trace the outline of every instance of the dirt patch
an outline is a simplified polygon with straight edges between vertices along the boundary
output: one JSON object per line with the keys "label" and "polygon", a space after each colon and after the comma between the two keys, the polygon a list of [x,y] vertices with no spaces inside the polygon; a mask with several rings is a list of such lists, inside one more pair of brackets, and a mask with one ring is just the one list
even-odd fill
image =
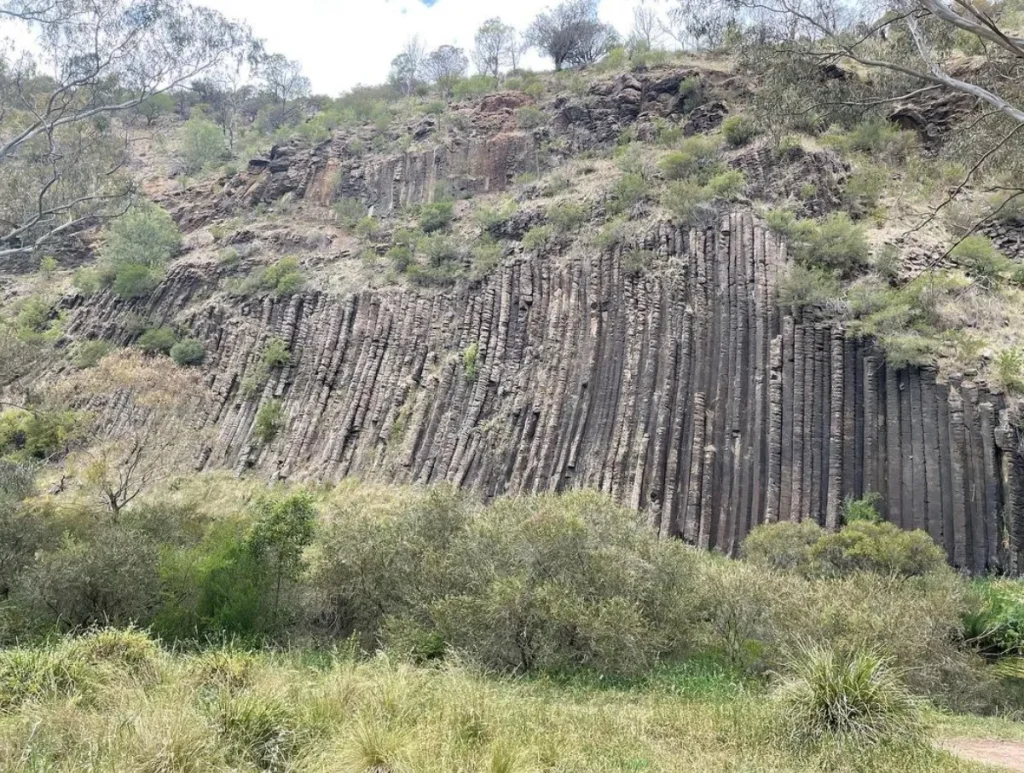
{"label": "dirt patch", "polygon": [[956,739],[944,739],[938,744],[941,748],[963,759],[977,763],[999,767],[1008,770],[1024,773],[1024,742],[1014,741],[958,738]]}

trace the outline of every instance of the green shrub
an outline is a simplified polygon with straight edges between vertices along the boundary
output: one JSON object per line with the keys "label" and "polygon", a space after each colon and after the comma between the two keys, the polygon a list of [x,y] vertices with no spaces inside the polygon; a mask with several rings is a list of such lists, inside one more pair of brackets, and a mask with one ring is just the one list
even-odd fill
{"label": "green shrub", "polygon": [[467,382],[471,383],[475,382],[477,375],[477,362],[479,354],[479,346],[475,341],[465,349],[462,354],[462,364]]}
{"label": "green shrub", "polygon": [[[682,545],[661,543],[634,514],[593,493],[501,501],[473,517],[464,496],[448,491],[434,491],[407,501],[349,501],[327,521],[311,567],[312,583],[328,607],[313,610],[318,620],[331,623],[337,633],[356,631],[371,638],[382,629],[385,642],[401,642],[423,657],[454,647],[490,668],[522,672],[534,670],[563,671],[587,666],[607,675],[634,673],[647,667],[661,654],[676,651],[687,632],[679,617],[688,600],[683,590],[687,553]],[[670,589],[661,604],[659,589]]]}
{"label": "green shrub", "polygon": [[115,269],[113,288],[114,292],[122,299],[129,300],[149,296],[159,285],[163,279],[163,271],[158,269],[139,264],[129,264],[118,265]]}
{"label": "green shrub", "polygon": [[627,172],[619,177],[612,186],[607,208],[609,214],[615,215],[627,212],[640,203],[647,200],[650,188],[650,184],[643,174],[636,172]]}
{"label": "green shrub", "polygon": [[160,600],[158,569],[159,549],[152,539],[136,529],[114,523],[105,523],[80,536],[66,535],[59,545],[41,552],[11,594],[42,622],[67,630],[83,629],[95,626],[124,626],[134,623],[147,624]]}
{"label": "green shrub", "polygon": [[844,652],[814,645],[802,653],[789,667],[790,674],[778,688],[776,696],[792,742],[801,746],[848,740],[860,744],[911,744],[923,741],[923,731],[917,703],[907,690],[898,673],[887,659],[869,651]]}
{"label": "green shrub", "polygon": [[758,526],[748,535],[743,544],[743,555],[757,565],[774,569],[792,569],[810,577],[843,577],[859,572],[869,572],[883,576],[904,578],[944,572],[947,567],[944,553],[924,531],[905,531],[892,524],[868,519],[854,519],[835,533],[826,532],[815,524],[783,522]]}
{"label": "green shrub", "polygon": [[283,404],[278,400],[270,400],[262,405],[257,414],[255,419],[253,432],[256,438],[264,445],[271,443],[277,436],[284,425],[285,418]]}
{"label": "green shrub", "polygon": [[757,130],[753,121],[748,117],[741,115],[731,115],[724,120],[721,126],[724,138],[729,145],[733,147],[740,147],[746,144],[756,136]]}
{"label": "green shrub", "polygon": [[850,275],[867,265],[869,251],[863,229],[852,222],[848,214],[844,212],[835,212],[823,218],[814,229],[803,227],[798,235],[803,237],[803,241],[797,241],[793,246],[797,256],[805,264],[839,272],[843,275]]}
{"label": "green shrub", "polygon": [[186,338],[174,344],[170,350],[170,355],[173,361],[180,366],[196,365],[202,362],[205,356],[205,348],[202,342],[194,338]]}
{"label": "green shrub", "polygon": [[861,571],[896,577],[912,577],[947,570],[946,558],[941,548],[934,543],[929,535],[921,530],[905,531],[890,523],[859,520],[850,523],[837,532],[825,535],[811,548],[811,560],[826,577],[842,576]]}
{"label": "green shrub", "polygon": [[252,294],[262,291],[268,291],[280,296],[288,296],[300,291],[305,282],[305,277],[298,259],[294,257],[285,257],[268,266],[259,268],[247,279],[242,283],[239,289],[245,294]]}
{"label": "green shrub", "polygon": [[964,636],[968,643],[989,657],[1024,656],[1024,585],[1018,580],[981,579],[973,582],[969,608],[964,616]]}
{"label": "green shrub", "polygon": [[224,134],[216,124],[199,117],[192,117],[183,127],[181,143],[181,158],[187,174],[194,174],[210,166],[220,163],[224,158],[227,152],[227,145]]}
{"label": "green shrub", "polygon": [[108,230],[100,252],[101,258],[109,269],[114,290],[120,297],[128,299],[142,297],[152,292],[162,279],[165,264],[181,248],[181,234],[168,213],[155,205],[138,206],[122,217],[114,220]]}
{"label": "green shrub", "polygon": [[861,522],[880,523],[882,519],[876,506],[882,497],[876,492],[871,492],[860,498],[849,496],[844,500],[842,520],[845,525],[860,521]]}
{"label": "green shrub", "polygon": [[95,366],[108,354],[115,348],[110,342],[99,339],[94,339],[81,342],[76,348],[72,359],[74,366],[80,369],[87,369]]}
{"label": "green shrub", "polygon": [[796,571],[806,575],[812,574],[814,570],[811,564],[811,549],[821,540],[826,532],[814,521],[793,522],[781,521],[773,524],[763,524],[753,529],[744,540],[742,547],[742,554],[745,559],[759,567],[771,570]]}
{"label": "green shrub", "polygon": [[855,216],[862,216],[871,212],[877,205],[887,180],[886,171],[881,167],[867,163],[862,163],[848,178],[842,192],[842,198],[845,208]]}
{"label": "green shrub", "polygon": [[288,347],[284,340],[278,337],[272,337],[265,343],[261,356],[262,364],[267,368],[272,368],[283,367],[289,364],[290,360],[290,355]]}
{"label": "green shrub", "polygon": [[704,103],[703,87],[702,82],[698,76],[690,76],[681,81],[678,89],[678,93],[681,99],[681,110],[684,112],[689,112]]}
{"label": "green shrub", "polygon": [[705,192],[713,198],[729,200],[736,198],[742,191],[746,184],[745,175],[739,170],[732,169],[715,174],[704,187]]}
{"label": "green shrub", "polygon": [[414,257],[412,249],[406,245],[396,244],[389,249],[386,256],[394,270],[400,273],[404,273],[413,261]]}
{"label": "green shrub", "polygon": [[538,252],[544,247],[554,234],[553,227],[544,225],[546,226],[535,226],[528,231],[522,238],[522,246],[525,251],[530,252]]}
{"label": "green shrub", "polygon": [[1009,270],[1012,266],[1009,260],[996,249],[989,238],[981,235],[972,235],[965,238],[950,251],[950,255],[962,266],[975,276],[982,279],[989,280],[997,279],[1005,271]]}
{"label": "green shrub", "polygon": [[46,460],[66,451],[69,443],[78,438],[83,428],[84,416],[75,410],[61,409],[22,410],[16,407],[0,411],[0,455],[25,460]]}
{"label": "green shrub", "polygon": [[73,286],[85,297],[89,297],[98,292],[101,286],[101,280],[99,272],[95,269],[89,268],[81,268],[76,270],[73,276],[72,281]]}
{"label": "green shrub", "polygon": [[437,201],[424,205],[421,209],[418,221],[420,227],[424,233],[429,234],[447,228],[454,218],[454,205],[452,201]]}
{"label": "green shrub", "polygon": [[530,130],[537,128],[546,124],[547,120],[545,113],[538,108],[530,106],[524,106],[517,111],[516,116],[518,126],[523,129]]}
{"label": "green shrub", "polygon": [[563,201],[550,208],[547,214],[548,220],[559,233],[567,233],[578,229],[588,218],[588,209],[584,204],[571,201]]}
{"label": "green shrub", "polygon": [[995,358],[995,368],[997,377],[1000,383],[1006,391],[1019,394],[1024,392],[1024,349],[1018,348],[1012,348],[999,351]]}
{"label": "green shrub", "polygon": [[506,249],[503,244],[492,239],[482,238],[472,248],[471,255],[474,274],[478,277],[484,276],[499,266]]}
{"label": "green shrub", "polygon": [[362,201],[356,198],[342,198],[334,204],[333,208],[336,218],[341,225],[350,229],[354,228],[366,215],[367,210]]}
{"label": "green shrub", "polygon": [[137,344],[142,350],[148,354],[168,354],[178,341],[178,337],[174,329],[168,326],[162,326],[157,328],[150,328],[144,331],[141,336],[137,339]]}
{"label": "green shrub", "polygon": [[703,185],[689,180],[681,180],[669,184],[662,198],[662,203],[680,222],[690,225],[704,225],[714,215],[713,204],[713,196]]}
{"label": "green shrub", "polygon": [[704,184],[713,176],[721,171],[721,163],[718,157],[718,148],[714,141],[704,135],[696,135],[683,140],[678,149],[668,153],[659,161],[659,167],[665,177],[670,180],[692,179],[698,183]]}
{"label": "green shrub", "polygon": [[121,672],[148,681],[156,680],[160,650],[157,644],[144,632],[130,626],[124,629],[106,627],[93,629],[70,641],[66,646],[72,656],[94,666],[112,666]]}
{"label": "green shrub", "polygon": [[476,219],[481,228],[495,236],[500,236],[502,229],[518,211],[518,204],[513,197],[503,197],[491,206],[481,205],[475,212]]}

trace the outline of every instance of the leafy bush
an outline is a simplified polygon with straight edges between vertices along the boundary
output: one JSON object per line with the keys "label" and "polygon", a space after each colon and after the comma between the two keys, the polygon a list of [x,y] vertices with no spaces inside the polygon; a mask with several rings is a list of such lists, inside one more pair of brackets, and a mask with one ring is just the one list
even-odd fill
{"label": "leafy bush", "polygon": [[758,526],[746,538],[743,545],[743,555],[758,565],[776,569],[793,569],[809,577],[843,577],[859,572],[868,572],[887,577],[912,577],[948,571],[944,553],[923,530],[905,531],[890,523],[863,519],[852,521],[835,533],[826,532],[815,524],[795,524],[783,522]]}
{"label": "leafy bush", "polygon": [[68,444],[79,437],[84,424],[84,418],[81,413],[66,409],[51,409],[27,410],[12,408],[0,412],[0,456],[24,461],[49,459],[66,451]]}
{"label": "leafy bush", "polygon": [[205,348],[200,340],[193,338],[186,338],[174,344],[170,350],[170,355],[174,362],[181,366],[195,365],[201,363],[205,356]]}
{"label": "leafy bush", "polygon": [[[680,607],[687,603],[683,590],[684,547],[661,544],[634,515],[598,495],[583,493],[500,502],[471,519],[464,499],[451,493],[435,492],[407,505],[348,503],[344,511],[329,519],[312,567],[313,582],[329,605],[317,617],[332,620],[341,633],[351,629],[367,634],[383,629],[386,641],[436,652],[452,646],[490,667],[510,671],[555,670],[592,667],[606,674],[637,672],[679,645],[686,628],[677,624]],[[664,597],[673,603],[656,601],[665,588],[677,589]]]}
{"label": "leafy bush", "polygon": [[745,176],[740,170],[731,169],[719,173],[713,176],[704,187],[705,192],[715,199],[733,199],[741,193],[746,184]]}
{"label": "leafy bush", "polygon": [[877,509],[877,505],[881,498],[877,492],[872,492],[860,498],[849,496],[844,500],[843,509],[843,523],[848,524],[859,521],[875,523],[881,522],[882,518]]}
{"label": "leafy bush", "polygon": [[150,205],[136,208],[124,216],[113,221],[107,232],[101,251],[101,257],[109,267],[115,293],[126,299],[141,297],[150,293],[161,282],[166,262],[181,248],[181,234],[168,213],[158,207]]}
{"label": "leafy bush", "polygon": [[588,216],[588,208],[583,204],[571,201],[563,201],[550,208],[548,212],[548,220],[559,233],[567,233],[578,229],[586,220]]}
{"label": "leafy bush", "polygon": [[280,400],[272,400],[263,404],[257,414],[255,420],[253,432],[256,438],[263,444],[269,444],[275,439],[283,427],[285,419],[283,405]]}
{"label": "leafy bush", "polygon": [[122,264],[115,269],[115,277],[113,283],[113,289],[116,294],[123,299],[129,300],[148,296],[158,287],[163,278],[163,274],[160,270],[139,264]]}
{"label": "leafy bush", "polygon": [[699,76],[689,76],[681,81],[678,90],[681,103],[681,110],[684,112],[689,112],[704,103],[703,86]]}
{"label": "leafy bush", "polygon": [[365,217],[367,211],[362,201],[356,198],[342,198],[335,203],[333,209],[336,217],[341,225],[350,229],[355,227],[357,223]]}
{"label": "leafy bush", "polygon": [[185,123],[182,134],[181,145],[181,152],[182,162],[187,173],[192,174],[199,172],[205,168],[219,163],[223,160],[227,152],[227,145],[224,134],[216,124],[199,117],[194,117]]}
{"label": "leafy bush", "polygon": [[423,206],[419,216],[419,225],[423,232],[429,234],[447,228],[454,218],[454,205],[452,201],[437,201]]}
{"label": "leafy bush", "polygon": [[825,576],[842,576],[861,571],[872,572],[886,576],[911,577],[947,570],[946,558],[941,548],[934,543],[928,534],[920,530],[905,531],[890,523],[858,520],[850,523],[837,532],[825,535],[811,548],[811,559]]}
{"label": "leafy bush", "polygon": [[282,367],[290,363],[290,353],[287,345],[280,337],[272,337],[265,343],[261,356],[262,364],[267,368],[273,368]]}
{"label": "leafy bush", "polygon": [[989,238],[981,235],[972,235],[965,238],[951,250],[950,255],[962,266],[978,278],[989,280],[997,279],[1003,272],[1009,270],[1012,266],[1011,262],[996,249]]}
{"label": "leafy bush", "polygon": [[778,689],[776,696],[790,733],[790,740],[801,745],[850,740],[860,744],[901,743],[916,743],[922,740],[923,732],[917,704],[888,660],[870,651],[844,652],[816,646],[806,650],[790,666],[791,676],[785,679]]}
{"label": "leafy bush", "polygon": [[263,291],[268,291],[280,296],[286,296],[293,295],[301,289],[305,281],[305,277],[298,259],[294,257],[285,257],[268,266],[259,268],[246,280],[240,286],[240,291],[245,294],[251,294]]}
{"label": "leafy bush", "polygon": [[150,328],[143,332],[137,341],[137,345],[148,354],[168,354],[178,341],[177,335],[173,328],[166,326],[162,326],[157,328]]}
{"label": "leafy bush", "polygon": [[621,175],[615,182],[612,187],[607,207],[608,213],[614,215],[627,212],[641,202],[647,200],[650,184],[644,175],[638,172],[628,172]]}
{"label": "leafy bush", "polygon": [[465,375],[467,382],[471,383],[475,382],[477,374],[477,362],[479,354],[479,346],[475,341],[462,352],[462,362]]}
{"label": "leafy bush", "polygon": [[970,644],[989,657],[1024,656],[1024,585],[1018,580],[981,579],[973,582],[969,609],[964,616],[964,636]]}
{"label": "leafy bush", "polygon": [[96,269],[88,268],[81,268],[76,270],[73,276],[72,281],[73,286],[85,297],[90,297],[100,290],[101,282],[100,274]]}
{"label": "leafy bush", "polygon": [[745,539],[742,546],[742,554],[745,559],[760,567],[771,570],[796,571],[806,575],[814,572],[811,563],[811,550],[821,540],[825,533],[819,525],[812,521],[792,522],[782,521],[774,524],[759,526],[751,531]]}
{"label": "leafy bush", "polygon": [[692,179],[701,184],[705,183],[721,170],[721,163],[718,158],[718,148],[714,141],[703,135],[695,135],[682,141],[679,148],[666,154],[659,163],[659,168],[667,179],[672,180]]}
{"label": "leafy bush", "polygon": [[530,252],[536,252],[544,247],[554,234],[552,226],[534,226],[522,238],[522,246],[525,251]]}
{"label": "leafy bush", "polygon": [[124,626],[139,621],[148,621],[160,600],[160,589],[157,571],[159,551],[153,540],[137,530],[110,523],[95,528],[86,538],[67,535],[58,547],[41,552],[11,593],[40,619],[66,630],[104,625]]}
{"label": "leafy bush", "polygon": [[995,356],[995,367],[998,380],[1005,390],[1012,393],[1024,393],[1024,349],[1017,348],[1003,349]]}
{"label": "leafy bush", "polygon": [[848,177],[842,192],[842,197],[845,208],[852,214],[859,217],[869,213],[878,205],[878,201],[884,189],[887,178],[884,168],[868,163],[861,163],[855,172]]}
{"label": "leafy bush", "polygon": [[713,203],[713,196],[703,185],[689,180],[680,180],[670,184],[663,195],[662,203],[677,219],[683,223],[691,225],[705,225],[714,214]]}
{"label": "leafy bush", "polygon": [[518,204],[513,197],[503,197],[491,206],[481,205],[475,212],[476,219],[481,228],[496,237],[500,236],[503,228],[518,211]]}
{"label": "leafy bush", "polygon": [[518,126],[523,129],[530,130],[537,128],[546,124],[547,120],[545,113],[538,108],[530,106],[524,106],[517,111],[516,117]]}
{"label": "leafy bush", "polygon": [[114,347],[110,342],[98,339],[84,341],[76,347],[73,358],[73,364],[80,369],[86,369],[91,368],[98,364],[106,355],[113,351]]}
{"label": "leafy bush", "polygon": [[853,223],[845,212],[836,212],[822,219],[815,230],[807,234],[807,242],[800,246],[800,256],[806,263],[837,271],[847,276],[867,264],[868,248],[863,229]]}
{"label": "leafy bush", "polygon": [[757,131],[756,127],[751,119],[742,115],[731,115],[724,120],[721,127],[725,139],[728,144],[733,147],[740,147],[746,144],[757,135]]}

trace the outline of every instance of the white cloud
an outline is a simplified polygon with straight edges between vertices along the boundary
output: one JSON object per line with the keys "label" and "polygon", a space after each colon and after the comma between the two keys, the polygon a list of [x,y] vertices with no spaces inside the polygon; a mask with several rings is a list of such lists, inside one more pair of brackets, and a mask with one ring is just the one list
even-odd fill
{"label": "white cloud", "polygon": [[[247,21],[258,35],[266,40],[270,49],[300,61],[316,92],[334,95],[358,83],[371,84],[383,82],[391,61],[409,37],[419,35],[431,49],[443,44],[453,44],[470,50],[475,32],[484,20],[497,16],[521,30],[526,28],[535,15],[555,0],[520,0],[513,2],[494,0],[439,0],[429,9],[418,0],[290,0],[286,4],[276,0],[198,0],[232,17]],[[600,12],[602,18],[626,35],[632,22],[632,8],[638,0],[602,0]],[[538,69],[550,67],[534,53],[524,64]]]}

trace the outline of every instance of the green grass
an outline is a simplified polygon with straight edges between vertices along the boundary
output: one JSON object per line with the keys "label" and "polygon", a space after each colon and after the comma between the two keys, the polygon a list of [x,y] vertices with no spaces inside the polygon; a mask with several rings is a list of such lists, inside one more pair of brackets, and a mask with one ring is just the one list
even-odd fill
{"label": "green grass", "polygon": [[[53,770],[214,771],[406,771],[419,773],[464,771],[813,771],[827,765],[847,771],[980,771],[926,745],[795,749],[786,742],[786,719],[762,682],[749,682],[713,662],[698,660],[656,671],[644,679],[606,684],[596,677],[507,679],[485,675],[468,663],[450,662],[438,668],[414,667],[383,655],[363,660],[341,650],[169,652],[146,646],[137,633],[124,634],[132,649],[128,658],[116,634],[105,633],[106,641],[86,647],[72,639],[0,653],[0,662],[18,661],[21,679],[37,665],[49,674],[54,663],[61,663],[63,678],[0,710],[0,769],[7,771]],[[932,714],[927,722],[944,735],[995,735],[1018,738],[1020,733],[1002,721]]]}

